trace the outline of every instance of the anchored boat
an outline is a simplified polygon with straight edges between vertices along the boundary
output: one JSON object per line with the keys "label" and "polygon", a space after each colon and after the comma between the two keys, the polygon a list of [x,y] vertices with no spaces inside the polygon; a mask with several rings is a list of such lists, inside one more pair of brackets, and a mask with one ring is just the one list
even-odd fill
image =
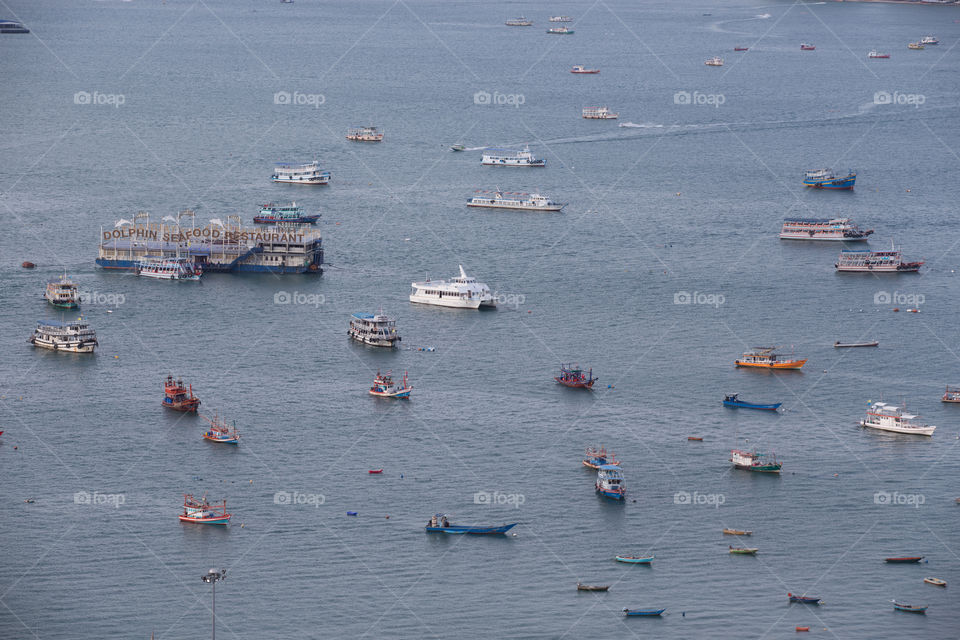
{"label": "anchored boat", "polygon": [[460,275],[448,281],[444,280],[415,282],[411,283],[412,289],[409,298],[409,302],[439,306],[470,309],[491,308],[496,306],[497,301],[486,284],[477,282],[475,278],[466,275],[462,265],[459,265]]}
{"label": "anchored boat", "polygon": [[634,609],[624,608],[623,611],[626,616],[659,616],[665,612],[667,608],[653,609]]}
{"label": "anchored boat", "polygon": [[907,612],[920,614],[924,614],[929,607],[929,605],[923,605],[923,606],[900,603],[894,600],[890,600],[893,604],[895,610]]}
{"label": "anchored boat", "polygon": [[889,59],[890,55],[885,53],[881,53],[875,50],[871,50],[868,54],[868,58],[875,59]]}
{"label": "anchored boat", "polygon": [[723,405],[728,407],[775,411],[780,407],[782,403],[766,404],[759,404],[747,402],[739,399],[737,394],[727,394],[723,401]]}
{"label": "anchored boat", "polygon": [[485,149],[482,156],[481,164],[491,166],[526,167],[544,167],[546,163],[545,159],[536,158],[531,152],[528,146],[522,150],[500,149]]}
{"label": "anchored boat", "polygon": [[519,523],[513,523],[491,527],[487,526],[471,526],[451,525],[446,515],[442,514],[435,514],[425,527],[427,533],[467,534],[476,535],[500,535],[504,534]]}
{"label": "anchored boat", "polygon": [[282,205],[274,203],[265,204],[260,206],[259,214],[253,218],[254,223],[261,224],[315,224],[321,215],[304,215],[301,207],[297,206],[296,202],[292,202],[287,205]]}
{"label": "anchored boat", "polygon": [[506,26],[529,26],[534,25],[532,21],[525,18],[524,16],[508,20],[505,23]]}
{"label": "anchored boat", "polygon": [[395,382],[390,371],[383,375],[378,371],[372,386],[369,390],[369,394],[380,397],[408,399],[412,391],[412,386],[408,385],[406,370],[400,382]]}
{"label": "anchored boat", "polygon": [[27,34],[31,31],[21,23],[16,21],[6,20],[0,20],[0,34]]}
{"label": "anchored boat", "polygon": [[192,383],[188,388],[184,386],[182,379],[174,380],[173,375],[168,375],[164,384],[164,397],[162,403],[163,406],[177,411],[186,412],[196,412],[202,401],[193,395],[192,390]]}
{"label": "anchored boat", "polygon": [[759,453],[755,451],[751,452],[740,450],[731,450],[730,462],[732,462],[737,469],[766,473],[780,473],[782,465],[776,458],[775,454]]}
{"label": "anchored boat", "polygon": [[587,467],[595,470],[606,465],[615,465],[619,466],[621,463],[615,459],[615,454],[611,451],[609,452],[602,446],[598,448],[588,447],[585,452],[585,457],[581,464]]}
{"label": "anchored boat", "polygon": [[39,321],[34,333],[28,340],[33,346],[51,350],[78,353],[92,353],[99,344],[94,330],[81,317],[72,322],[58,323],[51,321]]}
{"label": "anchored boat", "polygon": [[924,558],[924,556],[909,556],[905,557],[891,557],[885,558],[885,563],[917,563],[921,562]]}
{"label": "anchored boat", "polygon": [[911,42],[913,43],[908,43],[908,49],[917,50],[922,50],[926,47],[924,45],[918,42]]}
{"label": "anchored boat", "polygon": [[549,19],[550,22],[558,23],[568,23],[573,22],[573,18],[568,16],[551,16]]}
{"label": "anchored boat", "polygon": [[376,128],[378,127],[370,126],[364,127],[353,127],[349,129],[345,139],[354,141],[367,142],[382,142],[385,134]]}
{"label": "anchored boat", "polygon": [[752,535],[753,531],[730,529],[725,527],[722,532],[726,535],[730,535],[745,536]]}
{"label": "anchored boat", "polygon": [[811,44],[805,43],[801,43],[800,48],[801,50],[806,51],[811,51],[815,50],[815,46]]}
{"label": "anchored boat", "polygon": [[876,402],[870,405],[866,413],[866,418],[859,422],[861,427],[898,433],[926,436],[932,436],[937,427],[913,421],[921,416],[906,413],[905,408],[882,402]]}
{"label": "anchored boat", "polygon": [[467,200],[467,206],[487,208],[494,208],[515,209],[537,211],[561,211],[566,204],[551,201],[548,197],[537,193],[505,192],[498,190],[493,192],[476,190],[476,194]]}
{"label": "anchored boat", "polygon": [[631,556],[615,555],[615,561],[624,563],[637,564],[651,564],[655,558],[655,556]]}
{"label": "anchored boat", "polygon": [[821,599],[816,597],[810,597],[803,595],[796,595],[788,592],[788,598],[790,602],[794,603],[811,604],[818,605],[821,603]]}
{"label": "anchored boat", "polygon": [[365,344],[381,347],[397,347],[401,339],[396,327],[396,319],[384,314],[382,308],[377,314],[369,313],[356,313],[352,314],[348,331],[349,337]]}
{"label": "anchored boat", "polygon": [[547,33],[550,34],[560,34],[564,35],[569,34],[574,34],[574,30],[568,28],[564,26],[557,27],[548,28]]}
{"label": "anchored boat", "polygon": [[197,499],[191,494],[184,494],[184,508],[183,512],[179,517],[181,522],[217,525],[227,525],[232,515],[226,512],[226,500],[216,503],[210,503],[205,494],[201,498]]}
{"label": "anchored boat", "polygon": [[838,272],[902,273],[909,273],[918,272],[925,261],[903,261],[901,249],[895,247],[888,250],[881,251],[861,250],[842,250],[836,263],[835,267]]}
{"label": "anchored boat", "polygon": [[318,160],[308,163],[276,163],[274,172],[270,179],[277,183],[284,183],[314,185],[325,185],[329,183],[331,178],[331,173],[324,169],[320,169]]}
{"label": "anchored boat", "polygon": [[578,74],[597,74],[601,71],[598,69],[589,69],[582,65],[574,65],[572,69],[571,68],[571,73]]}
{"label": "anchored boat", "polygon": [[227,424],[225,420],[220,419],[217,413],[212,420],[206,416],[200,416],[211,425],[209,429],[203,433],[202,437],[207,440],[219,443],[239,445],[240,434],[236,431],[235,421],[232,426]]}
{"label": "anchored boat", "polygon": [[789,218],[784,220],[779,238],[789,240],[840,241],[846,242],[859,241],[866,241],[869,235],[874,233],[872,229],[863,231],[846,218],[820,219]]}
{"label": "anchored boat", "polygon": [[553,377],[558,383],[571,388],[579,388],[592,389],[592,387],[598,379],[592,376],[592,369],[591,367],[586,375],[579,366],[574,364],[561,364],[560,371],[560,375]]}
{"label": "anchored boat", "polygon": [[706,60],[704,65],[711,66],[724,66],[724,59],[718,56]]}
{"label": "anchored boat", "polygon": [[599,119],[603,120],[608,119],[617,119],[620,114],[611,112],[605,105],[601,107],[588,107],[582,109],[582,117],[585,119]]}
{"label": "anchored boat", "polygon": [[790,358],[784,358],[782,354],[778,354],[775,352],[778,347],[755,347],[753,351],[744,353],[741,357],[735,360],[735,366],[740,367],[766,368],[770,369],[787,370],[797,370],[802,368],[807,360],[805,359],[798,360]]}
{"label": "anchored boat", "polygon": [[754,555],[758,552],[758,548],[737,547],[733,547],[728,545],[728,551],[730,554],[747,555]]}
{"label": "anchored boat", "polygon": [[77,284],[67,278],[66,273],[57,280],[48,282],[44,294],[45,299],[51,304],[56,307],[71,309],[79,307],[80,299],[79,290]]}
{"label": "anchored boat", "polygon": [[810,170],[806,171],[803,183],[805,186],[818,189],[841,190],[849,190],[854,188],[857,174],[852,170],[845,176],[838,176],[830,168],[821,168],[823,169]]}
{"label": "anchored boat", "polygon": [[947,386],[944,394],[941,399],[941,402],[948,403],[960,403],[960,387],[953,387]]}
{"label": "anchored boat", "polygon": [[845,348],[868,347],[876,347],[880,344],[878,341],[874,341],[855,343],[843,343],[836,341],[833,346],[836,348]]}
{"label": "anchored boat", "polygon": [[606,498],[620,501],[624,501],[626,491],[622,471],[618,465],[612,464],[607,464],[599,467],[597,471],[596,487],[596,491]]}
{"label": "anchored boat", "polygon": [[936,37],[928,35],[923,37],[919,42],[923,45],[935,45],[939,44],[939,40]]}
{"label": "anchored boat", "polygon": [[578,582],[577,585],[577,591],[586,591],[603,592],[608,591],[611,585],[589,585]]}
{"label": "anchored boat", "polygon": [[947,586],[947,582],[941,579],[933,577],[926,577],[923,581],[928,584],[936,586],[945,587]]}

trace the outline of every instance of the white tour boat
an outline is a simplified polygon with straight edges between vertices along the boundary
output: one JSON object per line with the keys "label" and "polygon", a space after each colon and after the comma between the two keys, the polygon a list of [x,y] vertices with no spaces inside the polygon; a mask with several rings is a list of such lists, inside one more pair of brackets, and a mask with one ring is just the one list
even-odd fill
{"label": "white tour boat", "polygon": [[873,230],[862,230],[845,218],[819,219],[795,218],[789,218],[784,220],[779,238],[791,240],[851,241],[866,241]]}
{"label": "white tour boat", "polygon": [[78,286],[64,275],[57,280],[48,282],[44,295],[45,299],[51,304],[57,307],[73,309],[78,307],[81,300],[79,293]]}
{"label": "white tour boat", "polygon": [[566,204],[551,201],[548,197],[537,193],[531,194],[527,193],[505,192],[498,190],[494,192],[477,190],[475,195],[467,200],[467,206],[475,207],[516,209],[536,211],[561,211]]}
{"label": "white tour boat", "polygon": [[66,323],[39,322],[34,334],[29,340],[34,346],[52,350],[79,353],[92,353],[98,344],[97,338],[94,330],[89,327],[88,323],[79,318],[75,321]]}
{"label": "white tour boat", "polygon": [[568,16],[553,16],[549,18],[549,22],[562,23],[566,23],[573,22],[573,18]]}
{"label": "white tour boat", "polygon": [[534,22],[522,16],[516,18],[508,20],[504,23],[508,26],[532,26]]}
{"label": "white tour boat", "polygon": [[620,114],[611,112],[606,106],[601,107],[588,107],[582,109],[582,117],[585,119],[617,119]]}
{"label": "white tour boat", "polygon": [[199,264],[192,263],[188,259],[179,257],[157,257],[147,256],[136,263],[135,271],[136,275],[150,278],[166,280],[189,280],[194,281],[199,280],[202,275],[202,269]]}
{"label": "white tour boat", "polygon": [[294,163],[276,163],[274,173],[271,177],[273,182],[284,183],[319,185],[325,185],[329,183],[331,176],[330,172],[319,167],[318,160],[313,162],[300,164]]}
{"label": "white tour boat", "polygon": [[531,152],[528,146],[523,149],[521,151],[506,149],[487,149],[483,152],[481,164],[484,165],[503,166],[520,167],[545,167],[546,159],[536,158]]}
{"label": "white tour boat", "polygon": [[705,61],[705,65],[710,66],[724,66],[724,59],[720,57],[713,57]]}
{"label": "white tour boat", "polygon": [[913,421],[921,416],[906,413],[905,408],[882,402],[875,402],[867,409],[866,418],[858,422],[862,427],[898,433],[931,436],[937,427]]}
{"label": "white tour boat", "polygon": [[366,127],[354,127],[349,129],[345,139],[356,141],[367,142],[379,142],[383,141],[384,133],[378,130],[377,127],[371,126]]}
{"label": "white tour boat", "polygon": [[352,314],[348,331],[349,337],[365,344],[382,347],[395,347],[401,339],[396,327],[396,319],[383,314],[382,308],[377,314],[367,313],[356,313]]}
{"label": "white tour boat", "polygon": [[409,298],[411,302],[439,306],[475,309],[482,307],[496,307],[496,299],[486,284],[480,283],[474,278],[466,276],[461,264],[460,269],[460,276],[447,281],[443,280],[418,282],[411,283],[412,290]]}

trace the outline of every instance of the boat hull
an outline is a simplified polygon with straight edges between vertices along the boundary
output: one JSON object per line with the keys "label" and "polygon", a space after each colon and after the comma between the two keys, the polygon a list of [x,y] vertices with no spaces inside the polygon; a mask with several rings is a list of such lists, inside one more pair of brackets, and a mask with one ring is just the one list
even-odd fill
{"label": "boat hull", "polygon": [[782,464],[753,465],[737,464],[733,464],[737,469],[761,473],[769,473],[778,474],[781,472]]}
{"label": "boat hull", "polygon": [[575,388],[586,389],[591,390],[593,386],[597,379],[586,381],[574,381],[564,380],[559,377],[555,377],[556,382],[566,387],[571,388]]}
{"label": "boat hull", "polygon": [[452,296],[444,298],[411,294],[408,300],[413,303],[420,304],[453,308],[471,309],[474,310],[483,307],[495,307],[496,303],[495,299],[480,299],[476,298],[470,299],[457,298]]}
{"label": "boat hull", "polygon": [[756,404],[739,401],[734,401],[724,400],[722,405],[729,407],[771,411],[775,411],[780,407],[782,403],[768,404]]}
{"label": "boat hull", "polygon": [[623,611],[626,616],[659,616],[667,610],[664,608],[662,609],[637,609],[633,610],[629,609],[624,609]]}
{"label": "boat hull", "polygon": [[55,343],[40,339],[31,338],[31,342],[36,347],[58,352],[79,353],[94,353],[96,346],[96,342],[62,343]]}
{"label": "boat hull", "polygon": [[911,435],[932,436],[936,428],[935,426],[930,426],[914,428],[908,428],[884,425],[866,420],[860,420],[861,427],[890,432]]}
{"label": "boat hull", "polygon": [[181,522],[200,524],[219,525],[228,525],[231,515],[208,518],[199,518],[188,515],[180,515],[179,518]]}
{"label": "boat hull", "polygon": [[885,558],[885,563],[918,563],[922,561],[924,557],[920,556],[921,557],[895,557]]}
{"label": "boat hull", "polygon": [[803,367],[807,360],[803,359],[804,360],[764,363],[753,362],[738,360],[734,361],[737,367],[784,370],[798,370]]}
{"label": "boat hull", "polygon": [[816,189],[835,190],[850,190],[854,188],[856,179],[856,175],[839,178],[834,178],[826,180],[806,179],[802,182],[805,186]]}
{"label": "boat hull", "polygon": [[169,409],[182,412],[193,413],[197,412],[201,401],[197,398],[181,402],[175,402],[165,398],[162,402],[163,406]]}
{"label": "boat hull", "polygon": [[387,391],[369,390],[369,393],[377,397],[390,398],[408,399],[412,391],[412,387],[392,392]]}
{"label": "boat hull", "polygon": [[618,562],[633,564],[651,564],[655,558],[651,556],[652,557],[635,557],[615,556],[615,560]]}
{"label": "boat hull", "polygon": [[518,523],[513,523],[494,527],[476,527],[462,526],[434,527],[430,526],[424,527],[427,533],[467,534],[472,535],[501,535],[506,533]]}
{"label": "boat hull", "polygon": [[552,212],[561,211],[566,204],[555,204],[543,206],[530,206],[516,205],[494,204],[479,204],[481,203],[468,202],[466,206],[480,208],[505,209],[531,211],[541,211]]}

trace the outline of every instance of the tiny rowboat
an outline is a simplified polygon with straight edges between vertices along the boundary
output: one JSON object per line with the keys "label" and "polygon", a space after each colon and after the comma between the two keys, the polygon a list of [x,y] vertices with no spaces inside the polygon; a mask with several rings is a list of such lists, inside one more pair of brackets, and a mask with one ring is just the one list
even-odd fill
{"label": "tiny rowboat", "polygon": [[947,585],[946,581],[938,578],[932,577],[924,577],[924,582],[932,585],[946,587]]}
{"label": "tiny rowboat", "polygon": [[737,548],[728,545],[730,554],[754,555],[758,552],[758,548],[753,548],[737,547]]}
{"label": "tiny rowboat", "polygon": [[809,597],[802,595],[795,595],[788,592],[788,597],[790,602],[800,603],[805,604],[813,604],[818,605],[821,603],[821,599],[816,597]]}
{"label": "tiny rowboat", "polygon": [[727,394],[723,401],[723,405],[728,407],[754,409],[761,410],[775,411],[780,407],[782,403],[774,403],[762,404],[747,402],[739,399],[737,394]]}
{"label": "tiny rowboat", "polygon": [[913,613],[925,614],[926,610],[928,609],[928,605],[923,606],[911,605],[902,603],[892,600],[893,605],[895,610],[903,611]]}
{"label": "tiny rowboat", "polygon": [[611,585],[592,585],[582,584],[578,582],[577,585],[577,591],[591,591],[604,592],[608,590]]}
{"label": "tiny rowboat", "polygon": [[655,558],[655,556],[644,557],[634,556],[628,556],[616,555],[615,560],[619,562],[638,564],[650,564]]}
{"label": "tiny rowboat", "polygon": [[653,609],[634,609],[624,608],[623,611],[626,616],[660,616],[667,608]]}
{"label": "tiny rowboat", "polygon": [[924,556],[919,556],[915,557],[891,557],[885,558],[885,562],[890,563],[918,563],[923,560]]}
{"label": "tiny rowboat", "polygon": [[727,528],[723,528],[723,534],[729,535],[733,535],[742,536],[752,535],[753,531],[731,529]]}
{"label": "tiny rowboat", "polygon": [[877,347],[880,343],[877,341],[864,342],[856,343],[843,343],[836,341],[833,346],[836,348],[868,347]]}

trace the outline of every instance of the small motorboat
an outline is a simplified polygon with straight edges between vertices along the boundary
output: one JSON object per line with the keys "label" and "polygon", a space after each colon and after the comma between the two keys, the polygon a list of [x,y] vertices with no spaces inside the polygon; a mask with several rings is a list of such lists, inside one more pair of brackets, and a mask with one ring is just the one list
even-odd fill
{"label": "small motorboat", "polygon": [[619,562],[635,564],[651,564],[655,557],[655,556],[644,557],[642,556],[630,556],[616,555],[615,560]]}
{"label": "small motorboat", "polygon": [[734,51],[739,52],[744,52],[749,50],[749,47],[734,47]]}
{"label": "small motorboat", "polygon": [[695,436],[689,436],[687,437],[688,441],[703,441],[703,437]]}
{"label": "small motorboat", "polygon": [[582,65],[574,65],[570,72],[576,74],[596,74],[600,73],[600,69],[589,69]]}
{"label": "small motorboat", "polygon": [[368,473],[371,474],[382,474],[383,472],[383,468],[379,468],[381,469],[375,469],[368,470]]}
{"label": "small motorboat", "polygon": [[443,514],[435,514],[424,528],[427,533],[434,533],[438,532],[450,534],[496,535],[500,535],[504,534],[519,523],[514,523],[491,527],[481,526],[465,526],[451,525],[447,517]]}
{"label": "small motorboat", "polygon": [[885,558],[885,563],[917,563],[921,562],[924,558],[924,556],[919,556],[915,557],[891,557]]}
{"label": "small motorboat", "polygon": [[21,266],[26,269],[32,269],[36,267],[36,264],[32,262],[28,261],[24,261]]}
{"label": "small motorboat", "polygon": [[843,343],[836,341],[833,346],[836,348],[843,348],[866,347],[877,347],[880,343],[877,341],[864,342],[854,343]]}
{"label": "small motorboat", "polygon": [[925,614],[926,610],[928,609],[928,605],[921,606],[905,604],[892,600],[893,605],[895,610],[913,613]]}
{"label": "small motorboat", "polygon": [[758,552],[758,548],[734,547],[728,545],[730,555],[731,554],[750,555],[754,555]]}
{"label": "small motorboat", "polygon": [[923,581],[928,584],[936,586],[945,587],[947,586],[947,582],[941,579],[933,577],[926,577]]}
{"label": "small motorboat", "polygon": [[455,144],[450,147],[451,150],[455,152],[460,152],[465,151],[466,147],[464,145],[460,144]]}
{"label": "small motorboat", "polygon": [[891,54],[881,53],[875,50],[873,50],[868,53],[868,58],[875,59],[889,59]]}
{"label": "small motorboat", "polygon": [[915,43],[910,43],[908,44],[908,48],[914,50],[922,50],[925,48],[923,44],[918,43],[914,42]]}
{"label": "small motorboat", "polygon": [[780,407],[782,403],[762,404],[747,402],[739,399],[737,394],[727,394],[723,401],[723,405],[728,407],[775,411]]}
{"label": "small motorboat", "polygon": [[811,44],[805,43],[801,43],[800,48],[803,51],[811,51],[815,50],[815,46]]}
{"label": "small motorboat", "polygon": [[611,585],[590,585],[584,584],[577,582],[577,591],[588,591],[605,592],[609,589]]}
{"label": "small motorboat", "polygon": [[727,528],[723,528],[723,534],[727,535],[731,535],[744,536],[752,535],[753,531],[731,529]]}
{"label": "small motorboat", "polygon": [[667,608],[653,609],[634,609],[624,608],[623,611],[626,616],[659,616],[665,612]]}
{"label": "small motorboat", "polygon": [[790,602],[794,603],[811,604],[818,605],[821,603],[821,599],[816,597],[808,597],[804,595],[796,595],[788,592],[788,597]]}

